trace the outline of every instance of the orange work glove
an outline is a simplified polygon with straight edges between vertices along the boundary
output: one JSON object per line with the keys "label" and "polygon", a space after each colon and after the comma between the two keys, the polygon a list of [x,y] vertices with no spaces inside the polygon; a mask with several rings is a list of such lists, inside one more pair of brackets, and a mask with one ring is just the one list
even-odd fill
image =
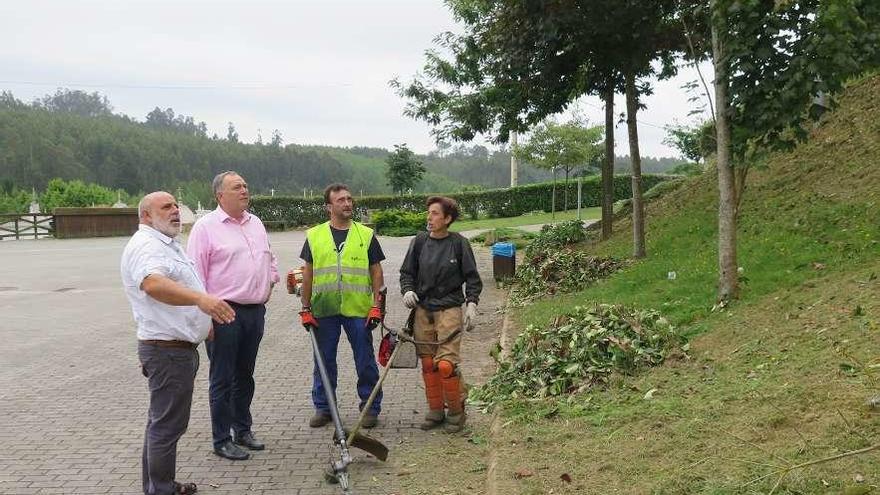
{"label": "orange work glove", "polygon": [[319,326],[318,322],[311,312],[310,308],[305,308],[299,312],[301,323],[306,330],[316,330]]}
{"label": "orange work glove", "polygon": [[377,327],[383,320],[383,316],[380,310],[377,306],[373,306],[369,311],[366,320],[366,328],[371,331]]}

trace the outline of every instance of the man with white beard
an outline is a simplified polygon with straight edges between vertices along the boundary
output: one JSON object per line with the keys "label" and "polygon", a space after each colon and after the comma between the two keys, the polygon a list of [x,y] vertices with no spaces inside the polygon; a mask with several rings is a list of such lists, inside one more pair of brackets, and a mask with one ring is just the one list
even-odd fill
{"label": "man with white beard", "polygon": [[144,441],[142,464],[143,491],[145,495],[193,494],[197,492],[196,483],[180,483],[175,480],[177,442],[186,430],[190,416],[194,379],[199,365],[198,344],[208,336],[212,321],[229,324],[234,318],[234,311],[225,301],[207,294],[193,264],[176,239],[181,227],[178,203],[170,193],[159,191],[145,196],[138,205],[140,227],[125,246],[121,261],[121,272],[124,289],[129,300],[137,327],[138,353],[142,374],[149,380],[150,402]]}

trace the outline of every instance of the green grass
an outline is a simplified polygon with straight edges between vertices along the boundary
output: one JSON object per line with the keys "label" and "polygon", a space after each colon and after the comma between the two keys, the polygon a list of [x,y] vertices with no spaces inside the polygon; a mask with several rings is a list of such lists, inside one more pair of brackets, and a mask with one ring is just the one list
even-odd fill
{"label": "green grass", "polygon": [[[714,311],[717,277],[717,208],[715,175],[709,171],[647,205],[647,258],[633,263],[602,282],[573,294],[557,295],[511,311],[511,336],[530,323],[544,325],[576,305],[603,302],[657,308],[689,337],[689,350],[659,367],[629,376],[614,376],[610,385],[552,401],[519,402],[502,410],[502,428],[493,434],[477,429],[492,445],[497,493],[760,494],[875,493],[880,485],[880,450],[814,464],[781,477],[778,466],[793,466],[880,444],[880,410],[867,408],[865,399],[880,394],[880,171],[875,162],[880,153],[880,77],[873,77],[850,88],[837,109],[816,128],[811,139],[791,152],[771,155],[765,168],[751,171],[740,209],[738,248],[742,287],[741,297],[730,306]],[[632,248],[631,223],[625,218],[614,225],[615,234],[610,241],[582,246],[595,254],[629,258]],[[485,455],[461,444],[458,455],[441,468],[445,473]],[[417,481],[427,485],[442,473],[423,471]],[[436,452],[425,451],[426,463],[437,458]],[[418,456],[422,446],[407,456],[408,461]],[[513,476],[526,469],[530,476]]]}
{"label": "green grass", "polygon": [[486,240],[488,235],[493,234],[494,242],[509,242],[513,243],[517,251],[523,250],[537,234],[519,229],[508,227],[500,227],[475,236],[471,238],[471,242],[480,244],[487,245]]}
{"label": "green grass", "polygon": [[[738,259],[741,269],[742,293],[739,304],[749,303],[777,290],[795,287],[809,280],[856,267],[862,263],[875,259],[880,250],[880,208],[875,207],[877,193],[870,193],[843,204],[835,198],[812,197],[786,211],[777,196],[763,196],[760,185],[755,185],[745,199],[739,227]],[[599,302],[618,303],[659,309],[675,324],[689,327],[687,334],[698,334],[707,328],[706,318],[715,302],[717,276],[716,215],[715,204],[707,193],[700,198],[705,206],[679,211],[657,209],[648,218],[647,249],[648,257],[583,291],[542,300],[516,312],[516,318],[524,325],[545,323],[575,304]],[[610,242],[589,248],[598,254],[626,258],[631,254],[631,234],[618,231]],[[797,198],[788,195],[784,202],[798,202]],[[675,272],[675,280],[669,280],[669,272]],[[766,215],[766,211],[778,211],[773,215]]]}
{"label": "green grass", "polygon": [[[451,226],[450,230],[458,232],[481,229],[490,229],[502,227],[518,227],[528,225],[534,225],[561,222],[577,218],[577,209],[558,212],[556,211],[555,216],[550,213],[538,213],[506,218],[491,218],[475,220],[461,220],[457,221]],[[601,210],[599,207],[581,208],[581,218],[584,220],[594,220],[601,218]]]}

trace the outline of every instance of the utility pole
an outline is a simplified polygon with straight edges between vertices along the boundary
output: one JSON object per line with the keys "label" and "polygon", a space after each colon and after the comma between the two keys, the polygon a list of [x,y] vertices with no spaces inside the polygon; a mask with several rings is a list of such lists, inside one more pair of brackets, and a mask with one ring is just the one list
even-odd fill
{"label": "utility pole", "polygon": [[510,137],[511,150],[510,177],[510,186],[515,188],[518,184],[518,166],[516,157],[514,153],[515,149],[517,146],[517,132],[512,130]]}

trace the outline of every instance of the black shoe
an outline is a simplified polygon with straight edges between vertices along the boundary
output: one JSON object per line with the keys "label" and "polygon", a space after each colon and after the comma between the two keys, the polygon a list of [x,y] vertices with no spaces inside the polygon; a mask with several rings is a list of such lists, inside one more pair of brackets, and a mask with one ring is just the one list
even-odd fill
{"label": "black shoe", "polygon": [[364,418],[361,426],[366,429],[370,429],[376,427],[378,423],[378,416],[374,414],[368,413]]}
{"label": "black shoe", "polygon": [[321,412],[317,412],[310,418],[309,425],[310,427],[315,428],[322,427],[328,424],[332,421],[332,416],[328,413]]}
{"label": "black shoe", "polygon": [[234,443],[241,446],[245,447],[251,450],[265,450],[265,445],[257,440],[254,435],[251,431],[241,433],[234,438]]}
{"label": "black shoe", "polygon": [[232,460],[245,460],[249,458],[250,454],[237,446],[230,440],[217,447],[214,448],[214,453],[219,456]]}

